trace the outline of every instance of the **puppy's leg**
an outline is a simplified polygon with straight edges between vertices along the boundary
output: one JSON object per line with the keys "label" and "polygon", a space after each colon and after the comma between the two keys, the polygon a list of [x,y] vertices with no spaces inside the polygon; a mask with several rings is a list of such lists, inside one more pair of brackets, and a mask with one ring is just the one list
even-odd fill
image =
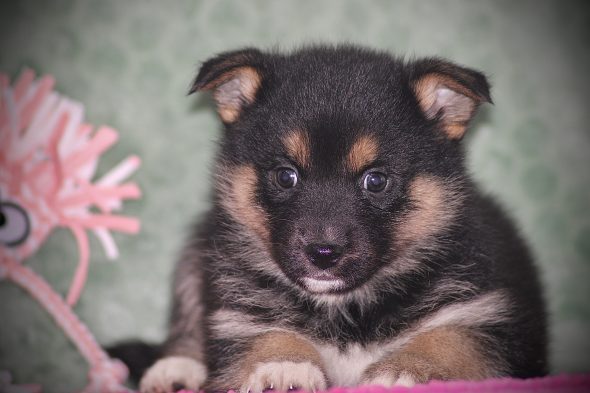
{"label": "puppy's leg", "polygon": [[457,379],[478,380],[499,375],[500,364],[494,364],[493,356],[486,355],[483,346],[474,334],[465,328],[450,327],[440,327],[421,334],[415,337],[399,351],[389,355],[368,367],[363,376],[363,384],[374,384],[388,386],[398,385],[403,386],[411,386],[433,380],[446,380]]}
{"label": "puppy's leg", "polygon": [[309,341],[293,333],[269,332],[257,337],[245,354],[242,362],[236,371],[235,384],[241,393],[259,393],[267,389],[272,389],[283,392],[295,389],[311,392],[326,389],[327,382],[319,354]]}
{"label": "puppy's leg", "polygon": [[184,389],[199,391],[207,377],[204,353],[203,306],[201,302],[202,280],[198,258],[193,250],[187,249],[182,259],[177,266],[174,283],[174,296],[169,335],[164,347],[164,356],[147,370],[140,383],[140,392],[145,393],[166,393]]}

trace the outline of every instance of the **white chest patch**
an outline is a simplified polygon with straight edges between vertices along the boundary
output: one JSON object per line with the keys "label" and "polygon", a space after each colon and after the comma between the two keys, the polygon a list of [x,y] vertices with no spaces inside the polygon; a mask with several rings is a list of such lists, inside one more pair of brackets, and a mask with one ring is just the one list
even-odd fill
{"label": "white chest patch", "polygon": [[333,345],[321,344],[323,345],[316,345],[316,348],[320,354],[330,383],[334,386],[354,386],[359,384],[363,373],[368,366],[382,358],[386,352],[385,348],[375,345],[371,345],[364,347],[358,344],[349,345],[344,351]]}
{"label": "white chest patch", "polygon": [[[389,341],[362,346],[358,344],[348,345],[343,351],[334,345],[324,344],[314,344],[322,359],[331,386],[357,386],[361,381],[362,376],[367,367],[383,358],[386,354],[394,354],[414,339],[421,334],[441,327],[448,326],[477,327],[508,320],[510,316],[510,302],[502,292],[498,290],[481,295],[469,301],[453,303],[442,308],[432,313],[417,323],[411,328],[405,330]],[[402,374],[397,381],[392,381],[387,384],[410,386],[415,383],[411,376]],[[383,379],[374,383],[384,384]]]}

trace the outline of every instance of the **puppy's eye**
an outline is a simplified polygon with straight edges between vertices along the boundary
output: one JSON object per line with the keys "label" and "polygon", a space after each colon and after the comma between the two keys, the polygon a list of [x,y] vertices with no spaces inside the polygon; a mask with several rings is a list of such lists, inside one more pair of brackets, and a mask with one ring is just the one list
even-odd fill
{"label": "puppy's eye", "polygon": [[279,185],[284,188],[290,188],[294,187],[297,183],[298,179],[297,172],[290,168],[279,168],[276,172],[276,180]]}
{"label": "puppy's eye", "polygon": [[387,177],[385,174],[378,172],[371,172],[366,174],[363,181],[363,188],[371,192],[376,193],[384,190],[387,184]]}

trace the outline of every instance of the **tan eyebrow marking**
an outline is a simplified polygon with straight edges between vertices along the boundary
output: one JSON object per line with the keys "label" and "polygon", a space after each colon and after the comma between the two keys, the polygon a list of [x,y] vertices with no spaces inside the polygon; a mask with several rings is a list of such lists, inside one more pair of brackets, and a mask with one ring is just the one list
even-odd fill
{"label": "tan eyebrow marking", "polygon": [[348,170],[352,172],[358,172],[377,158],[378,149],[378,145],[374,137],[369,135],[364,135],[359,137],[352,146],[346,158],[345,165]]}
{"label": "tan eyebrow marking", "polygon": [[288,154],[297,164],[303,168],[308,168],[311,166],[310,151],[310,143],[308,134],[305,132],[298,129],[287,134],[283,139],[283,144]]}

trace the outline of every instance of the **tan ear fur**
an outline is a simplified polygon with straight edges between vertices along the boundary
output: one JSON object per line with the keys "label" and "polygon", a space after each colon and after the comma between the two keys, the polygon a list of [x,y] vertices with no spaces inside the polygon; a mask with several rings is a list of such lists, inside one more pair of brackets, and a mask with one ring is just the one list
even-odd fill
{"label": "tan ear fur", "polygon": [[491,103],[490,86],[485,75],[478,71],[455,64],[439,58],[427,58],[413,62],[410,74],[410,86],[414,92],[421,110],[426,118],[437,122],[440,129],[446,134],[447,138],[455,140],[461,138],[464,134],[470,121],[481,103],[486,102]]}
{"label": "tan ear fur", "polygon": [[253,103],[255,98],[256,93],[261,83],[261,78],[258,72],[252,67],[245,66],[234,69],[223,75],[217,80],[211,82],[202,88],[204,90],[213,90],[213,96],[216,103],[218,112],[222,120],[226,123],[232,123],[237,120],[243,107]]}
{"label": "tan ear fur", "polygon": [[422,110],[428,119],[439,119],[443,129],[449,138],[454,139],[460,139],[464,134],[470,120],[473,116],[477,108],[485,99],[446,75],[432,73],[424,76],[417,81],[414,86],[415,92]]}
{"label": "tan ear fur", "polygon": [[201,90],[212,91],[218,112],[223,122],[232,123],[236,121],[245,107],[254,103],[258,91],[262,83],[262,73],[261,69],[264,57],[260,51],[250,48],[237,51],[223,53],[205,62],[202,66],[192,85],[189,94]]}

